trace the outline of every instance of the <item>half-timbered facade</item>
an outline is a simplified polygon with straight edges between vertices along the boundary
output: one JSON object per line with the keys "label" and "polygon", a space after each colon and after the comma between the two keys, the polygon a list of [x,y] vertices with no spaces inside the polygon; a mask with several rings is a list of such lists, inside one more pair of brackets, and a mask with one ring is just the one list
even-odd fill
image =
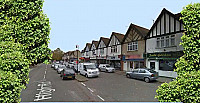
{"label": "half-timbered facade", "polygon": [[172,77],[176,77],[176,72],[173,72],[175,65],[174,65],[178,57],[179,58],[182,54],[183,56],[183,51],[182,53],[183,48],[180,44],[182,35],[183,35],[184,30],[182,22],[179,19],[181,15],[180,13],[176,14],[174,14],[164,8],[161,12],[160,14],[151,28],[146,38],[146,52],[145,56],[147,61],[146,64],[148,68],[150,68],[154,69],[159,72],[159,75],[162,76]]}
{"label": "half-timbered facade", "polygon": [[91,47],[90,50],[90,62],[95,63],[97,63],[97,58],[96,60],[97,56],[97,49],[98,41],[92,41]]}
{"label": "half-timbered facade", "polygon": [[110,65],[116,68],[121,68],[121,56],[122,52],[121,47],[124,36],[124,35],[119,33],[113,32],[112,33],[110,39],[107,46],[108,50],[107,51],[107,60]]}
{"label": "half-timbered facade", "polygon": [[83,55],[84,59],[84,62],[89,62],[90,60],[90,53],[91,43],[86,43],[86,45],[84,49],[84,57]]}
{"label": "half-timbered facade", "polygon": [[107,51],[107,47],[109,40],[109,38],[107,38],[101,37],[98,43],[97,48],[97,63],[99,64],[106,63]]}
{"label": "half-timbered facade", "polygon": [[130,71],[132,69],[141,68],[145,67],[146,63],[145,65],[145,59],[144,61],[143,55],[145,52],[145,37],[149,31],[148,29],[141,27],[131,23],[127,31],[123,40],[122,51],[123,56],[122,60],[123,60],[122,64],[124,72],[125,71]]}

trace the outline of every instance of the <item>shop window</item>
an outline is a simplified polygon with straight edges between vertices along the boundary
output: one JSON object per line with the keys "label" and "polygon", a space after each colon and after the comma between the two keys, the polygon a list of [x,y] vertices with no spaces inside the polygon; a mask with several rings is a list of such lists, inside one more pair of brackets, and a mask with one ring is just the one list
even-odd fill
{"label": "shop window", "polygon": [[175,65],[176,61],[174,60],[160,60],[159,63],[159,70],[168,71],[172,71],[176,68]]}
{"label": "shop window", "polygon": [[144,68],[144,62],[142,61],[135,61],[134,63],[134,67],[135,69],[140,68]]}
{"label": "shop window", "polygon": [[130,64],[130,68],[133,68],[133,62],[131,60]]}

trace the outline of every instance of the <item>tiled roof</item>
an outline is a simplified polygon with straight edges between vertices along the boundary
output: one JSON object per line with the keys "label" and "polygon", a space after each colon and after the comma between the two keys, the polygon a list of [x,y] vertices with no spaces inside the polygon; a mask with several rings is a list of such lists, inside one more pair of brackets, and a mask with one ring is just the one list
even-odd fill
{"label": "tiled roof", "polygon": [[145,28],[131,23],[131,26],[136,28],[140,33],[138,34],[140,34],[144,37],[148,34],[149,30]]}
{"label": "tiled roof", "polygon": [[125,35],[120,33],[112,32],[112,35],[114,35],[118,38],[120,43],[122,43],[123,40]]}
{"label": "tiled roof", "polygon": [[104,45],[108,45],[109,41],[109,38],[107,38],[101,37],[102,41],[106,44]]}

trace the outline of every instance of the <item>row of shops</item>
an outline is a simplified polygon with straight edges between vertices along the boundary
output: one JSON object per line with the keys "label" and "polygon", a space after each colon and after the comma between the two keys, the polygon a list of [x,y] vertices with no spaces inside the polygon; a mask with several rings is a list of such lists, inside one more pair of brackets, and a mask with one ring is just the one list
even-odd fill
{"label": "row of shops", "polygon": [[124,71],[129,71],[133,69],[140,68],[149,68],[153,69],[158,72],[160,76],[172,77],[176,77],[177,74],[174,71],[176,68],[175,64],[178,58],[180,58],[183,54],[183,48],[180,44],[182,35],[184,31],[183,24],[179,19],[182,15],[180,13],[174,14],[164,8],[150,29],[150,30],[140,26],[131,23],[125,35],[120,33],[112,32],[110,38],[101,37],[99,41],[92,41],[92,43],[87,43],[84,49],[81,53],[84,61],[87,62],[93,62],[99,64],[105,63],[109,64],[114,67]]}
{"label": "row of shops", "polygon": [[98,64],[109,64],[114,67],[125,71],[130,71],[131,69],[142,68],[147,68],[153,69],[157,71],[159,71],[159,75],[171,77],[175,77],[177,74],[174,72],[173,72],[176,67],[175,64],[179,57],[180,58],[183,54],[183,52],[181,51],[178,51],[174,52],[166,52],[152,53],[148,53],[141,55],[132,55],[120,56],[122,55],[106,57],[86,58],[81,58],[86,62],[90,62]]}

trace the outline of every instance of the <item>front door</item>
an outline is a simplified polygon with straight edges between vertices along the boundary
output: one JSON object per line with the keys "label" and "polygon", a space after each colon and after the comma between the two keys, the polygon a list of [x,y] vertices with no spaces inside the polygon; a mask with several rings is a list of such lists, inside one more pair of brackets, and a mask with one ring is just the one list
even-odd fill
{"label": "front door", "polygon": [[155,69],[155,62],[150,62],[150,69],[156,70]]}

